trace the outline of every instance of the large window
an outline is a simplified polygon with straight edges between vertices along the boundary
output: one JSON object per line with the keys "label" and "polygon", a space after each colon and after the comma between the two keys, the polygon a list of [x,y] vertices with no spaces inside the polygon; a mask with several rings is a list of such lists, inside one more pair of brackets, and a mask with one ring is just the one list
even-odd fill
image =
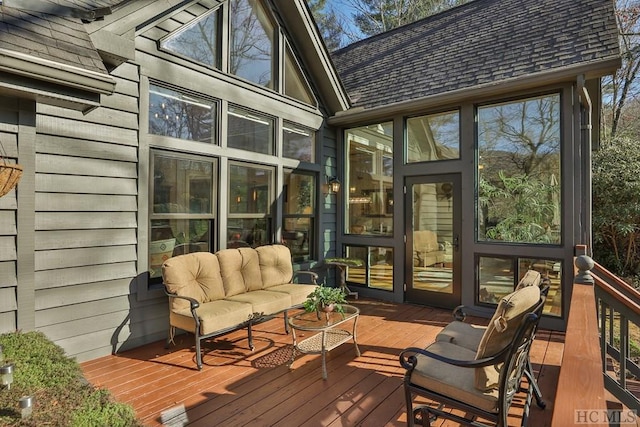
{"label": "large window", "polygon": [[478,107],[478,203],[477,224],[478,240],[536,244],[561,244],[561,178],[560,95],[553,94],[512,102]]}
{"label": "large window", "polygon": [[391,291],[393,290],[393,248],[387,247],[351,246],[346,246],[345,251],[346,257],[353,260],[359,260],[362,266],[356,266],[348,267],[346,273],[346,279],[348,282],[367,286],[373,288]]}
{"label": "large window", "polygon": [[272,229],[271,222],[272,204],[274,200],[273,181],[273,170],[270,168],[243,164],[232,161],[229,166],[228,187],[229,200],[228,233],[228,247],[241,247],[245,246],[256,247],[272,242]]}
{"label": "large window", "polygon": [[149,265],[150,278],[161,277],[161,267],[163,262],[172,256],[191,252],[212,250],[213,231],[216,208],[214,191],[217,165],[215,161],[191,157],[166,154],[161,152],[153,152],[151,170],[152,169],[150,219]]}
{"label": "large window", "polygon": [[406,125],[407,144],[406,163],[443,160],[452,159],[458,159],[460,152],[460,123],[458,110],[452,112],[448,112],[417,117],[407,119]]}
{"label": "large window", "polygon": [[294,261],[307,261],[313,258],[313,251],[315,240],[315,214],[316,180],[314,175],[307,173],[300,173],[286,170],[284,176],[285,185],[284,192],[282,236],[282,242],[290,248]]}
{"label": "large window", "polygon": [[230,147],[270,155],[274,153],[274,120],[267,116],[246,110],[242,108],[230,105],[228,112],[228,134],[227,145]]}
{"label": "large window", "polygon": [[274,73],[275,64],[274,53],[275,26],[259,0],[232,0],[229,2],[230,8],[230,27],[229,72],[257,84],[270,88],[275,90]]}
{"label": "large window", "polygon": [[287,95],[309,104],[315,104],[315,101],[310,89],[306,82],[302,73],[289,46],[287,46],[286,51],[284,65],[284,93]]}
{"label": "large window", "polygon": [[153,134],[189,140],[216,143],[217,102],[213,100],[208,100],[198,96],[191,95],[156,85],[151,85],[149,91],[149,132]]}
{"label": "large window", "polygon": [[393,128],[392,121],[358,128],[349,129],[344,132],[348,150],[347,167],[347,233],[377,235],[392,235],[393,213]]}

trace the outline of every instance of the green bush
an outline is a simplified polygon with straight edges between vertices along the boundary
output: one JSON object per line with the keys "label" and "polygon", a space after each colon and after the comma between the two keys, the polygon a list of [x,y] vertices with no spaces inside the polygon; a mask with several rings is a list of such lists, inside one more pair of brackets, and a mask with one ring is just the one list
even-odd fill
{"label": "green bush", "polygon": [[[66,356],[61,348],[50,341],[41,332],[31,332],[23,333],[17,332],[0,335],[0,344],[3,348],[5,362],[14,363],[14,380],[10,388],[0,390],[0,426],[50,426],[95,427],[102,426],[117,427],[140,426],[131,407],[114,401],[108,391],[96,389],[85,380],[79,365],[76,361]],[[21,396],[34,396],[33,414],[28,418],[22,419],[18,402]]]}
{"label": "green bush", "polygon": [[616,274],[625,277],[638,277],[640,273],[640,251],[638,246],[640,242],[640,153],[638,141],[621,137],[604,143],[600,150],[594,154],[593,163],[593,215],[594,259]]}

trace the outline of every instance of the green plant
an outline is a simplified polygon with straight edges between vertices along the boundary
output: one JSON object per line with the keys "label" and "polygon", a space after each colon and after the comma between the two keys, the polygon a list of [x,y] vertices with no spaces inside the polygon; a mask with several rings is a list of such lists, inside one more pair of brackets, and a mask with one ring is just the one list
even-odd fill
{"label": "green plant", "polygon": [[[0,390],[0,425],[21,426],[69,426],[73,427],[90,426],[114,426],[121,427],[140,426],[132,407],[115,401],[108,391],[96,389],[84,379],[80,366],[75,360],[65,355],[63,349],[48,340],[45,335],[39,332],[14,332],[0,335],[0,344],[3,348],[5,361],[14,363],[14,379],[10,389]],[[32,396],[34,400],[33,412],[30,417],[22,419],[17,403],[22,396]]]}
{"label": "green plant", "polygon": [[344,309],[342,305],[346,303],[346,295],[343,290],[339,288],[323,286],[321,285],[316,288],[313,292],[308,295],[307,300],[303,303],[304,308],[307,312],[320,311],[324,308],[333,305],[334,310],[340,313],[344,313]]}

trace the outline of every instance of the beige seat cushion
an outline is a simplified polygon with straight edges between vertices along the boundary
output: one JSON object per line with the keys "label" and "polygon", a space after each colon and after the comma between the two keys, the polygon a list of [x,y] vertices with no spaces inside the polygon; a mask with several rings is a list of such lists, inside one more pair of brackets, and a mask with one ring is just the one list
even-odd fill
{"label": "beige seat cushion", "polygon": [[267,290],[255,290],[229,297],[226,298],[226,300],[251,304],[253,312],[268,315],[275,314],[288,308],[292,305],[290,296],[285,293],[272,292]]}
{"label": "beige seat cushion", "polygon": [[[203,252],[197,252],[170,258],[164,262],[162,269],[163,281],[168,292],[182,296],[190,297],[201,303],[225,298],[225,292],[220,271],[218,260],[214,254]],[[170,302],[171,310],[176,311],[189,309],[190,305],[188,301],[171,297]]]}
{"label": "beige seat cushion", "polygon": [[303,284],[284,284],[282,285],[272,286],[268,288],[268,291],[273,292],[285,293],[288,294],[291,300],[291,306],[301,305],[315,289],[319,285]]}
{"label": "beige seat cushion", "polygon": [[[526,286],[502,298],[480,341],[476,355],[476,359],[494,356],[507,346],[512,340],[523,318],[540,300],[540,288],[536,286]],[[499,372],[500,366],[490,366],[476,369],[476,387],[480,390],[488,390],[498,386],[496,373]]]}
{"label": "beige seat cushion", "polygon": [[[410,382],[430,390],[494,413],[498,411],[498,390],[494,389],[484,392],[474,386],[475,379],[474,368],[464,368],[448,364],[422,355],[418,355],[416,367],[412,373]],[[474,360],[476,352],[445,342],[435,342],[427,347],[428,351],[458,360]]]}
{"label": "beige seat cushion", "polygon": [[436,337],[436,341],[448,342],[473,351],[477,351],[480,342],[487,328],[486,326],[472,324],[461,321],[453,321],[445,326],[441,332]]}
{"label": "beige seat cushion", "polygon": [[289,248],[283,245],[269,245],[256,248],[259,261],[260,270],[264,289],[279,285],[291,283],[293,276],[293,271],[291,255]]}
{"label": "beige seat cushion", "polygon": [[[248,321],[253,312],[251,304],[226,300],[216,300],[200,306],[196,311],[198,316],[201,320],[200,334],[204,335],[228,328],[232,328],[242,324]],[[170,323],[171,325],[190,332],[195,332],[195,322],[189,309],[185,309],[174,312],[170,312]]]}

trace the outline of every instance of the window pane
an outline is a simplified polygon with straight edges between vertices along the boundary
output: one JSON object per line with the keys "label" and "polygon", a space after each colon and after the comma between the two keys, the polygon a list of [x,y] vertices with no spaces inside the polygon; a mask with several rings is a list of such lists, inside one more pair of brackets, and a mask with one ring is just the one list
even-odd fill
{"label": "window pane", "polygon": [[274,89],[273,73],[274,65],[274,26],[262,7],[261,2],[248,0],[233,0],[229,1],[230,9],[230,48],[229,73],[238,76],[260,85]]}
{"label": "window pane", "polygon": [[346,130],[345,135],[348,146],[347,172],[348,181],[346,186],[348,190],[347,221],[347,232],[354,234],[392,235],[393,211],[393,138],[393,129],[392,122],[384,123]]}
{"label": "window pane", "polygon": [[346,258],[355,259],[362,261],[362,266],[358,267],[348,267],[346,270],[346,278],[348,282],[364,285],[373,288],[393,291],[393,248],[389,247],[374,247],[346,246]]}
{"label": "window pane", "polygon": [[460,151],[459,119],[459,115],[458,111],[442,113],[407,119],[407,163],[415,162],[432,161],[451,159],[458,159]]}
{"label": "window pane", "polygon": [[230,147],[265,154],[273,154],[273,119],[247,111],[237,107],[229,106],[228,117],[228,138],[227,145]]}
{"label": "window pane", "polygon": [[558,94],[478,108],[478,241],[503,241],[508,242],[561,244],[561,209],[560,188],[561,184],[560,99]]}
{"label": "window pane", "polygon": [[543,311],[543,314],[555,316],[562,316],[562,282],[563,264],[561,260],[543,259],[529,259],[521,258],[519,261],[519,266],[520,278],[524,275],[528,269],[532,269],[538,271],[544,279],[548,279],[550,288],[547,297]]}
{"label": "window pane", "polygon": [[156,155],[153,164],[154,171],[153,196],[153,214],[168,213],[213,214],[212,200],[213,164],[210,162]]}
{"label": "window pane", "polygon": [[210,67],[218,68],[220,56],[219,37],[219,17],[218,10],[213,10],[199,17],[193,22],[187,24],[174,33],[172,33],[160,42],[161,49],[171,51],[172,53],[187,57]]}
{"label": "window pane", "polygon": [[501,298],[513,292],[515,286],[514,281],[514,260],[509,258],[501,258],[481,257],[479,260],[479,289],[478,298],[479,302],[484,303],[497,304]]}
{"label": "window pane", "polygon": [[315,239],[314,230],[314,225],[316,190],[316,180],[314,175],[295,173],[289,171],[285,171],[285,180],[283,212],[282,242],[289,247],[292,253],[294,260],[299,261],[308,260],[313,258],[313,251]]}
{"label": "window pane", "polygon": [[257,214],[266,215],[271,211],[272,197],[272,170],[235,164],[231,164],[229,168],[229,206],[230,214]]}
{"label": "window pane", "polygon": [[227,248],[250,247],[256,247],[270,243],[271,230],[267,219],[235,218],[229,218],[228,223],[228,241]]}
{"label": "window pane", "polygon": [[151,220],[151,237],[149,247],[149,270],[151,278],[160,277],[162,264],[166,260],[170,257],[194,252],[212,251],[211,238],[211,227],[212,221],[205,219],[163,219],[163,220]]}
{"label": "window pane", "polygon": [[300,69],[297,64],[289,47],[287,46],[285,59],[284,82],[285,87],[284,90],[285,94],[308,104],[315,104],[314,99]]}
{"label": "window pane", "polygon": [[200,99],[158,86],[150,85],[149,114],[149,133],[177,138],[204,142],[215,143],[217,107],[216,102]]}
{"label": "window pane", "polygon": [[283,157],[295,159],[306,162],[315,162],[315,132],[309,129],[301,127],[285,122],[283,129]]}

